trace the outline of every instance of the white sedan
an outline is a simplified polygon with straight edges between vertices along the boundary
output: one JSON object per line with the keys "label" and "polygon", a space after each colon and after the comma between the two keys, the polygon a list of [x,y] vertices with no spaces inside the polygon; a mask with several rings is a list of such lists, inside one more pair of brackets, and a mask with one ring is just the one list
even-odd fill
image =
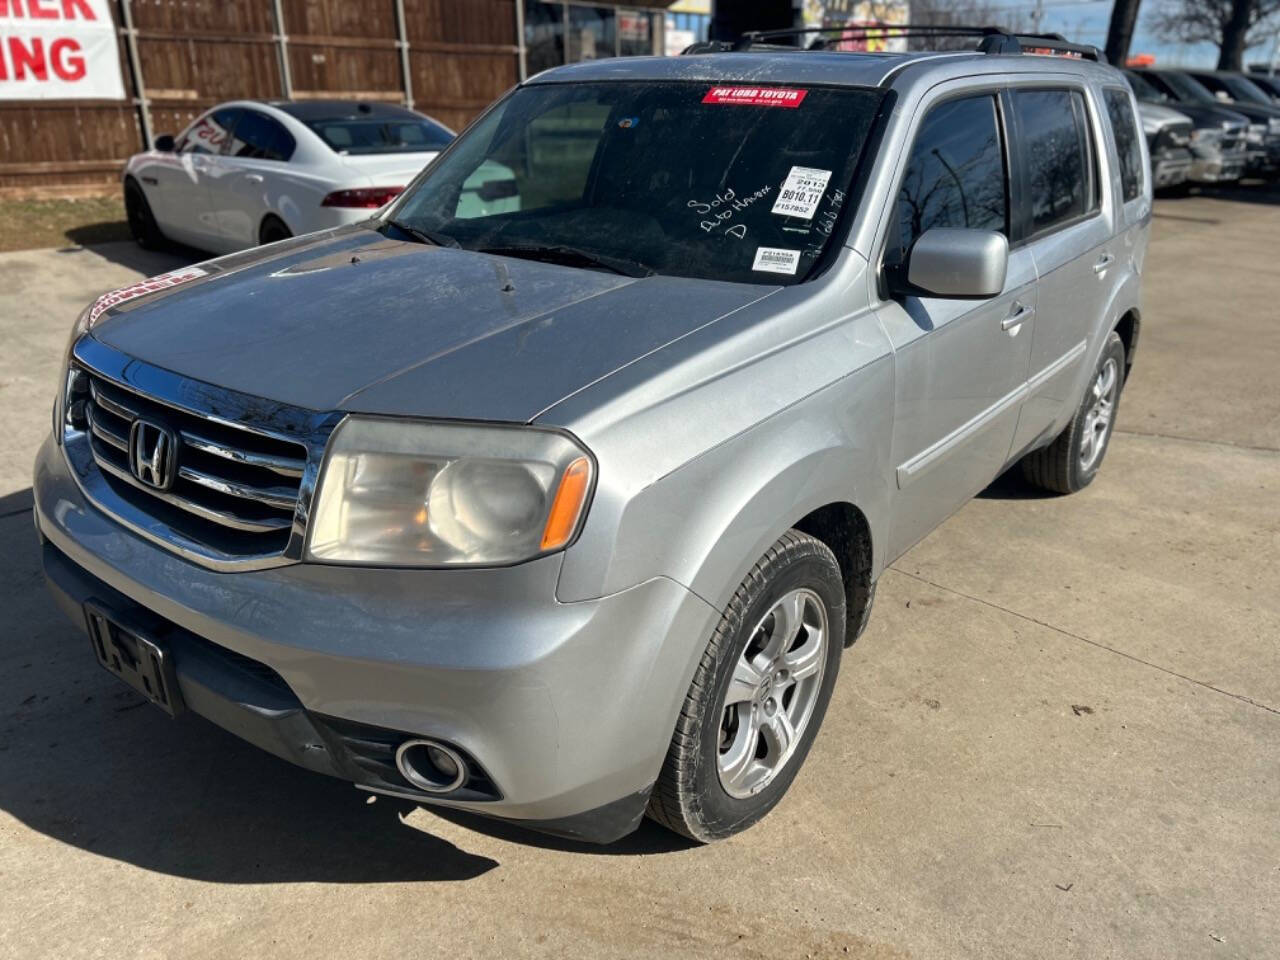
{"label": "white sedan", "polygon": [[124,170],[124,199],[131,232],[141,246],[152,247],[168,239],[217,253],[229,252],[367,218],[397,195],[454,137],[453,132],[426,116],[398,106],[340,101],[235,101],[219,105],[202,115],[177,137],[157,136],[153,149],[131,157]]}

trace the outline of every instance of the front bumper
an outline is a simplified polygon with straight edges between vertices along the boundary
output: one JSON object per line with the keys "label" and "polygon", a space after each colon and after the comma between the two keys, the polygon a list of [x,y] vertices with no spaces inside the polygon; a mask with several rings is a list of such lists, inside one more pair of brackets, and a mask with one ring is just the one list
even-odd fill
{"label": "front bumper", "polygon": [[[193,565],[127,531],[85,500],[57,446],[49,438],[37,456],[34,483],[36,521],[43,537],[46,575],[64,610],[83,627],[83,602],[94,599],[122,618],[153,618],[173,650],[180,690],[190,709],[282,758],[372,789],[522,823],[532,828],[604,843],[619,838],[637,825],[665,755],[681,702],[717,613],[675,581],[659,578],[601,599],[569,604],[555,602],[559,555],[504,569],[441,571],[356,568],[301,564],[251,572],[221,573]],[[453,799],[416,792],[388,763],[378,766],[352,744],[395,743],[418,735],[454,744],[476,761],[494,787],[493,799]]]}
{"label": "front bumper", "polygon": [[1197,155],[1189,168],[1187,180],[1199,183],[1210,183],[1238,181],[1245,172],[1246,158],[1245,152],[1229,153],[1215,151]]}
{"label": "front bumper", "polygon": [[1191,151],[1184,149],[1168,149],[1152,155],[1153,186],[1157,189],[1173,186],[1183,183],[1188,177],[1193,161]]}

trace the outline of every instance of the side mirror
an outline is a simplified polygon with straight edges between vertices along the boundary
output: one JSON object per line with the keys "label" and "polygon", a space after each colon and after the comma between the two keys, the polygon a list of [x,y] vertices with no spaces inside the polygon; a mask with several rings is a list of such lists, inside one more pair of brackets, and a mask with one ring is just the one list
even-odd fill
{"label": "side mirror", "polygon": [[153,144],[153,149],[162,152],[173,152],[175,147],[175,141],[173,135],[163,134],[155,138]]}
{"label": "side mirror", "polygon": [[993,231],[958,228],[931,228],[916,240],[909,254],[907,277],[910,286],[933,296],[958,299],[988,299],[1001,293],[1004,288],[1008,264],[1008,242],[1003,234]]}

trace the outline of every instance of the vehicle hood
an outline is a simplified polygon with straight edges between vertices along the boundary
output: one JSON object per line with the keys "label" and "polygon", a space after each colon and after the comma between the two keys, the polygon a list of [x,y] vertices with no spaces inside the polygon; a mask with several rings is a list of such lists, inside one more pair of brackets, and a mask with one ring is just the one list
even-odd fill
{"label": "vehicle hood", "polygon": [[1145,127],[1152,129],[1159,129],[1174,123],[1183,123],[1190,122],[1190,118],[1186,114],[1167,106],[1148,102],[1138,102],[1139,113]]}
{"label": "vehicle hood", "polygon": [[[1190,118],[1198,128],[1220,128],[1226,123],[1247,125],[1248,119],[1238,111],[1207,102],[1180,102],[1164,105]],[[1144,106],[1152,106],[1149,102]]]}
{"label": "vehicle hood", "polygon": [[356,225],[201,264],[210,274],[120,303],[100,314],[91,335],[128,355],[191,378],[263,398],[316,410],[342,410],[393,415],[526,422],[567,396],[668,343],[778,290],[774,287],[657,276],[644,279],[388,239],[365,225]]}
{"label": "vehicle hood", "polygon": [[358,177],[367,177],[373,186],[407,186],[428,163],[438,155],[438,151],[423,152],[356,155],[344,155],[340,157],[341,163]]}

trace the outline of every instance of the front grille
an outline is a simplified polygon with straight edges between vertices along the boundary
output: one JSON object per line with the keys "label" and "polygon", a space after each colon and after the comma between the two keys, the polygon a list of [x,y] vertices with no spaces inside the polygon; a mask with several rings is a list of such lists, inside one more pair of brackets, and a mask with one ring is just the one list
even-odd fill
{"label": "front grille", "polygon": [[1160,131],[1155,142],[1153,152],[1158,152],[1164,149],[1171,149],[1184,148],[1189,145],[1193,128],[1190,124],[1171,124]]}
{"label": "front grille", "polygon": [[[307,459],[305,445],[167,405],[81,368],[79,391],[84,408],[76,412],[86,427],[93,460],[116,495],[191,540],[208,545],[225,555],[260,555],[283,552],[289,541]],[[138,419],[165,427],[176,440],[172,484],[162,490],[134,475],[130,455],[131,430]]]}

